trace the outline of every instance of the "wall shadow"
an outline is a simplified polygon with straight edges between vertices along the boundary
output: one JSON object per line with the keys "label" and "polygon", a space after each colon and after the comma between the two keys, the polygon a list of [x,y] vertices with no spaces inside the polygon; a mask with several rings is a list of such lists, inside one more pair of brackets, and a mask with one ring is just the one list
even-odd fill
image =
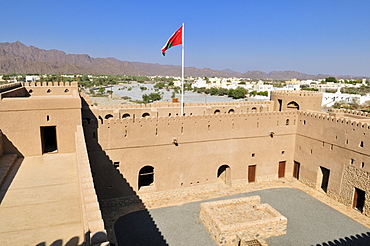
{"label": "wall shadow", "polygon": [[370,244],[370,232],[365,232],[367,233],[364,233],[353,235],[349,237],[347,237],[336,239],[332,241],[324,242],[320,244],[312,245],[310,246],[369,246]]}
{"label": "wall shadow", "polygon": [[22,154],[7,137],[3,132],[1,135],[0,133],[0,137],[2,137],[3,145],[3,155],[12,154],[16,154],[17,158],[14,163],[11,167],[9,171],[4,178],[2,183],[0,185],[0,204],[1,204],[7,192],[17,173],[23,161],[24,157]]}
{"label": "wall shadow", "polygon": [[[98,128],[99,124],[98,119],[99,116],[94,114],[87,99],[81,97],[82,103],[83,126],[88,155],[90,163],[94,184],[108,237],[109,242],[113,245],[127,245],[131,246],[140,245],[168,245],[162,234],[158,228],[145,205],[117,167],[102,148],[99,143]],[[119,161],[124,164],[124,159]]]}
{"label": "wall shadow", "polygon": [[[79,241],[79,237],[73,237],[65,243],[63,243],[63,240],[59,239],[54,241],[54,242],[49,245],[51,246],[80,246],[85,245],[84,243],[80,244]],[[47,244],[44,242],[34,245],[37,246],[47,246],[50,244]]]}

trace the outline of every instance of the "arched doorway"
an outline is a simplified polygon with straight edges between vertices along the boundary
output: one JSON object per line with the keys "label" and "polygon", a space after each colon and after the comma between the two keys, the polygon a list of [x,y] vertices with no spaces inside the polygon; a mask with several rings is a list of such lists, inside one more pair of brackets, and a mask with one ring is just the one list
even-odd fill
{"label": "arched doorway", "polygon": [[140,169],[138,179],[138,189],[140,190],[141,187],[149,186],[153,186],[154,184],[154,167],[150,166],[144,166],[144,167]]}
{"label": "arched doorway", "polygon": [[217,173],[217,178],[222,182],[226,184],[229,184],[230,182],[231,173],[230,172],[230,167],[227,165],[223,165],[219,167]]}
{"label": "arched doorway", "polygon": [[299,106],[298,103],[294,102],[296,101],[292,101],[288,103],[287,106],[287,110],[299,110]]}

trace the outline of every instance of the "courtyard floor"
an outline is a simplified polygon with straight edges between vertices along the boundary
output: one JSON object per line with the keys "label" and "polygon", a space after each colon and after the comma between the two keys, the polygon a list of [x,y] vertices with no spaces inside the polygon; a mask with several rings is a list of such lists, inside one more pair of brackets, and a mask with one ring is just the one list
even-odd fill
{"label": "courtyard floor", "polygon": [[[196,245],[213,246],[217,245],[209,235],[199,219],[199,207],[202,202],[250,196],[259,195],[262,203],[268,203],[288,219],[287,235],[269,238],[265,241],[271,246],[298,246],[302,245],[325,246],[347,246],[352,245],[361,246],[370,245],[370,219],[364,216],[358,212],[331,199],[321,192],[312,189],[293,179],[288,180],[283,179],[275,181],[245,185],[245,187],[220,189],[216,192],[212,192],[213,196],[210,200],[209,194],[200,192],[192,197],[188,195],[187,203],[177,199],[182,196],[171,195],[174,199],[166,200],[167,204],[158,204],[154,200],[150,201],[149,196],[144,196],[143,201],[148,209],[130,213],[119,218],[115,224],[115,233],[118,245],[145,245],[163,245],[186,246]],[[145,222],[149,216],[155,223],[149,222],[147,227]]]}

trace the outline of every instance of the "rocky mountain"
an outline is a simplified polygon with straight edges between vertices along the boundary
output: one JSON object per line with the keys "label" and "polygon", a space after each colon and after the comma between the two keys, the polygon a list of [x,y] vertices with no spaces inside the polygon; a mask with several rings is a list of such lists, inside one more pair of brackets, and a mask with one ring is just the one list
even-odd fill
{"label": "rocky mountain", "polygon": [[[66,54],[65,52],[53,49],[49,50],[40,49],[33,46],[27,46],[17,41],[12,43],[0,43],[0,73],[34,73],[61,74],[65,73],[72,74],[95,74],[140,75],[179,76],[181,73],[181,66],[155,64],[136,62],[121,61],[114,58],[93,58],[86,54]],[[233,77],[256,78],[264,79],[265,78],[282,80],[294,78],[301,79],[316,78],[316,76],[292,71],[274,71],[267,73],[256,71],[249,71],[243,74],[229,69],[219,70],[214,70],[207,68],[202,69],[193,67],[186,67],[186,76],[213,77],[211,76],[222,77]],[[319,77],[323,78],[323,74]]]}

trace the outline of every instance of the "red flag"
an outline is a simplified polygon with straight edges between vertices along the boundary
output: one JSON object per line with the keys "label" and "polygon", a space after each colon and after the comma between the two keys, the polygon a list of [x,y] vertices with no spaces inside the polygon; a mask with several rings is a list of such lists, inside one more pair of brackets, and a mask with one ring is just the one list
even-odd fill
{"label": "red flag", "polygon": [[165,52],[170,48],[174,46],[182,44],[182,26],[171,36],[163,47],[161,51],[162,51],[163,56],[165,56]]}

